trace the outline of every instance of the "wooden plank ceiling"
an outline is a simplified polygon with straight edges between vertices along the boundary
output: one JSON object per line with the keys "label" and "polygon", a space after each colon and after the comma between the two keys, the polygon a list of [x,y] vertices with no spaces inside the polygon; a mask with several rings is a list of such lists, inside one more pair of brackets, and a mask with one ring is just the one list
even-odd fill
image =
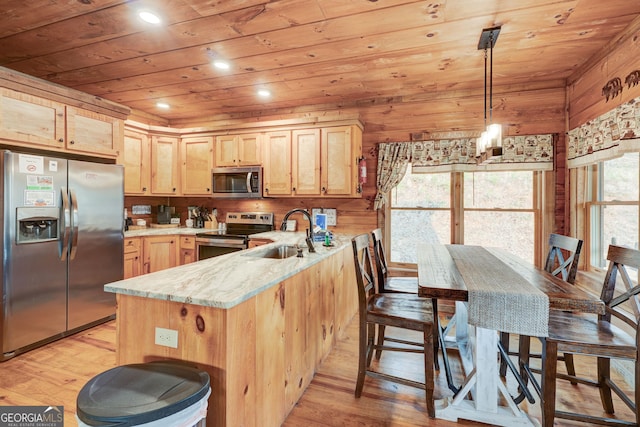
{"label": "wooden plank ceiling", "polygon": [[[3,0],[0,9],[0,65],[126,105],[133,109],[162,119],[170,126],[197,122],[199,118],[226,119],[254,118],[309,111],[355,111],[381,139],[398,138],[397,129],[408,138],[407,128],[435,131],[465,131],[483,122],[484,55],[477,47],[482,28],[503,26],[494,50],[494,91],[535,89],[528,105],[554,104],[552,115],[564,101],[560,91],[572,74],[613,41],[640,15],[640,2],[628,0],[451,0],[429,1],[391,0],[174,0],[135,1],[111,0]],[[163,20],[157,27],[141,21],[136,13],[143,8],[153,9]],[[226,59],[232,67],[222,72],[211,65],[213,59]],[[260,99],[255,92],[262,87],[272,92],[268,99]],[[159,100],[172,106],[166,111],[155,106]],[[406,124],[410,115],[414,124]]]}

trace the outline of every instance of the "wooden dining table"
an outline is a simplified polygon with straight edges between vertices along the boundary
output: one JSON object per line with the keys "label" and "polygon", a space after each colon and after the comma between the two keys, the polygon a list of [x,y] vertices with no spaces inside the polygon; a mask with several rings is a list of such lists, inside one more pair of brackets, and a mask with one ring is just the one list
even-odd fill
{"label": "wooden dining table", "polygon": [[468,245],[425,244],[418,244],[418,296],[455,301],[455,341],[460,352],[465,378],[458,392],[453,396],[437,402],[436,417],[452,421],[463,419],[503,426],[534,426],[540,424],[517,406],[499,375],[498,352],[498,331],[533,336],[547,337],[549,309],[553,309],[587,313],[603,314],[605,309],[603,302],[596,297],[562,280],[502,249]]}

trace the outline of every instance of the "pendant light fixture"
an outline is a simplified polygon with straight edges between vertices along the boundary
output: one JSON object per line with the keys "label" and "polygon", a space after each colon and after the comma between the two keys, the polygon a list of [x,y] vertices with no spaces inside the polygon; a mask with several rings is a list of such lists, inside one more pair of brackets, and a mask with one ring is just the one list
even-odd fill
{"label": "pendant light fixture", "polygon": [[[484,50],[484,130],[476,141],[476,157],[478,164],[483,164],[493,162],[502,156],[502,125],[493,123],[492,111],[493,109],[493,48],[502,27],[497,27],[487,28],[482,31],[478,46],[478,50]],[[488,110],[489,114],[489,122],[487,125],[487,99],[489,104]],[[489,86],[489,92],[487,98],[487,86]]]}

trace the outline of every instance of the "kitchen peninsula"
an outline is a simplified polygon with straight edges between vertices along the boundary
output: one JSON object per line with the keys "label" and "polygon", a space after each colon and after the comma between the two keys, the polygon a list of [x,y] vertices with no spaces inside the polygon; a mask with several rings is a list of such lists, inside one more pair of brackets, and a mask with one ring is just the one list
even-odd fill
{"label": "kitchen peninsula", "polygon": [[[304,242],[304,233],[266,232],[254,236],[272,240],[274,243],[112,283],[105,286],[105,291],[117,293],[117,364],[123,364],[168,359],[190,361],[211,375],[212,392],[209,402],[207,424],[213,426],[279,426],[304,392],[317,368],[357,311],[357,299],[350,236],[336,234],[331,247],[324,247],[320,241],[315,243],[316,253],[309,253]],[[302,258],[294,256],[283,259],[265,258],[264,254],[274,247],[297,244],[304,249]],[[157,345],[157,328],[168,330],[170,335],[177,333],[177,347],[169,338],[164,345]]]}

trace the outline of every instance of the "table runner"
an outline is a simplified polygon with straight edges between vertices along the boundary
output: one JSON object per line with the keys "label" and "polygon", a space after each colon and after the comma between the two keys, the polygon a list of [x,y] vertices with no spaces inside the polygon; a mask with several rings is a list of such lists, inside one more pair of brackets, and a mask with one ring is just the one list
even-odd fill
{"label": "table runner", "polygon": [[549,301],[547,295],[537,289],[509,266],[482,247],[466,245],[447,245],[447,249],[464,281],[468,291],[468,307],[469,323],[484,328],[525,335],[547,337],[548,333]]}

